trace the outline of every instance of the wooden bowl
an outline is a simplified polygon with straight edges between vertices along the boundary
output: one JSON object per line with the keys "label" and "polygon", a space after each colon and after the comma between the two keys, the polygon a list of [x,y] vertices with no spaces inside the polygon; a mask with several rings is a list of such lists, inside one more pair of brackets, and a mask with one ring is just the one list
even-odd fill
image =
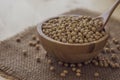
{"label": "wooden bowl", "polygon": [[52,39],[46,36],[42,31],[42,23],[47,22],[45,21],[50,20],[48,19],[44,21],[40,24],[38,24],[37,29],[41,44],[42,44],[44,48],[47,52],[56,56],[59,60],[70,63],[77,63],[85,61],[91,59],[99,54],[100,52],[104,47],[108,39],[109,34],[107,33],[105,36],[98,40],[93,42],[80,44],[72,44],[60,42]]}

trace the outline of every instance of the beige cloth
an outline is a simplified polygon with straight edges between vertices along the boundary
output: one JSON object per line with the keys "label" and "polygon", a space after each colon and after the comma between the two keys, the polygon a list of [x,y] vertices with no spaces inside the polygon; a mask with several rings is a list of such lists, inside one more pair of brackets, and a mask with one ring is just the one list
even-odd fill
{"label": "beige cloth", "polygon": [[[95,66],[91,64],[81,67],[82,72],[81,73],[81,77],[79,78],[74,75],[76,74],[69,69],[68,67],[69,73],[65,78],[61,78],[59,74],[61,73],[63,69],[66,69],[66,67],[60,66],[57,64],[57,60],[56,59],[52,57],[45,57],[45,52],[43,48],[41,46],[41,50],[37,51],[34,47],[30,47],[28,44],[28,41],[32,40],[31,37],[32,34],[36,34],[36,26],[33,26],[28,29],[15,36],[10,38],[6,40],[1,42],[0,45],[0,70],[4,73],[13,77],[15,78],[13,79],[26,80],[120,80],[120,69],[105,68],[95,67]],[[111,31],[111,35],[117,38],[119,38],[120,36],[120,21],[114,20],[116,19],[111,19],[108,26],[109,26]],[[71,11],[67,13],[64,14],[76,14],[87,15],[96,16],[99,14],[86,10],[79,9]],[[47,60],[50,58],[51,58],[54,63],[53,65],[55,66],[55,71],[53,72],[49,70],[50,65],[47,62]],[[22,51],[24,49],[28,51],[28,56],[26,57],[24,57]],[[22,35],[22,41],[19,43],[16,42],[16,38]],[[99,72],[100,74],[101,75],[97,78],[94,77],[94,72]],[[40,57],[41,58],[41,62],[39,63],[36,62],[36,57]],[[117,51],[116,55],[118,53]],[[118,56],[120,56],[119,53]]]}

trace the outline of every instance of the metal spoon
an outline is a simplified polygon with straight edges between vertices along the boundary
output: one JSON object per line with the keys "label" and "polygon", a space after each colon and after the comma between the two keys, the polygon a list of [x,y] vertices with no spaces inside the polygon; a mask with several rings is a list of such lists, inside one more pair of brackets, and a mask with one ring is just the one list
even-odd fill
{"label": "metal spoon", "polygon": [[120,0],[116,0],[116,2],[111,6],[113,7],[111,7],[105,12],[101,15],[95,18],[96,19],[102,19],[103,23],[103,26],[99,28],[98,27],[98,31],[103,30],[111,16],[114,11],[119,4],[120,2]]}

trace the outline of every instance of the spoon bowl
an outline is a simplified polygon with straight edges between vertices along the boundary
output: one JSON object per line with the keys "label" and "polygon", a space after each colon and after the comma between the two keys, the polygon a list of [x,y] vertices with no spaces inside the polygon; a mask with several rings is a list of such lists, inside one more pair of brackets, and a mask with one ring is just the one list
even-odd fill
{"label": "spoon bowl", "polygon": [[[53,39],[45,35],[42,31],[42,27],[43,23],[44,23],[49,20],[53,18],[50,18],[37,25],[38,37],[39,35],[40,41],[41,43],[44,48],[48,53],[53,55],[57,57],[59,60],[70,63],[77,63],[85,61],[93,58],[99,54],[100,52],[104,47],[108,39],[109,35],[108,31],[107,33],[106,31],[106,35],[100,39],[99,40],[87,43],[80,44],[78,43],[79,44],[73,43],[74,44],[60,42]],[[57,17],[52,17],[54,18],[58,18],[59,16]],[[72,16],[74,15],[70,15],[68,16]]]}

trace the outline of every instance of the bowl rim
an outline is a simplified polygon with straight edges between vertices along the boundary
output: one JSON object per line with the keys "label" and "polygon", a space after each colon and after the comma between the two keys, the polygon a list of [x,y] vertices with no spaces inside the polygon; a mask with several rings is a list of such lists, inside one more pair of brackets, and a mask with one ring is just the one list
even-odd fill
{"label": "bowl rim", "polygon": [[[95,44],[98,43],[106,39],[109,37],[109,33],[105,30],[106,31],[106,35],[100,39],[92,42],[88,42],[88,43],[82,43],[82,44],[79,44],[79,43],[77,44],[77,43],[64,43],[64,42],[60,42],[60,41],[55,40],[45,35],[42,30],[42,25],[43,25],[43,23],[45,23],[46,21],[50,20],[50,19],[57,18],[62,16],[78,16],[78,15],[59,15],[59,16],[54,16],[54,17],[51,17],[44,20],[44,21],[41,22],[41,23],[37,24],[37,31],[41,37],[42,37],[48,40],[47,40],[57,44],[62,44],[62,45],[69,45],[69,46],[71,45],[71,46],[85,46],[85,45],[91,45],[91,44]],[[80,16],[80,15],[79,15]]]}

